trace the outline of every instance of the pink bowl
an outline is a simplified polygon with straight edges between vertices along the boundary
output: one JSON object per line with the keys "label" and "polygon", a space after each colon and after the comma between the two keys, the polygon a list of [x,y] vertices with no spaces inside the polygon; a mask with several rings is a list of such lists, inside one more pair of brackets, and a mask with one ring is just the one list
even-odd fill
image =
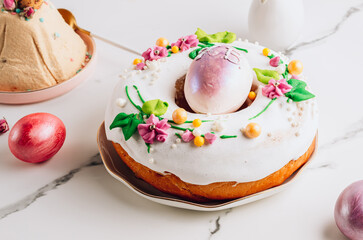
{"label": "pink bowl", "polygon": [[80,72],[70,79],[66,81],[51,87],[43,89],[31,91],[23,92],[8,92],[0,91],[0,103],[5,104],[27,104],[39,102],[51,99],[62,95],[68,92],[80,84],[91,76],[95,70],[97,53],[96,50],[96,46],[93,38],[87,34],[77,31],[77,32],[86,44],[88,51],[92,56],[91,60],[87,64]]}

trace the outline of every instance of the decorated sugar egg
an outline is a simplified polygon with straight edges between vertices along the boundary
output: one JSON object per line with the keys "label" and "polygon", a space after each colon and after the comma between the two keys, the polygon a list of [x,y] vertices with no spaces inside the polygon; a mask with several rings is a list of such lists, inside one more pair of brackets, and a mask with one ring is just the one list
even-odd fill
{"label": "decorated sugar egg", "polygon": [[189,105],[195,112],[202,113],[221,114],[233,112],[239,109],[245,101],[250,91],[253,79],[252,71],[247,60],[241,51],[227,45],[220,45],[202,49],[201,51],[191,64],[187,73],[184,88],[185,97]]}

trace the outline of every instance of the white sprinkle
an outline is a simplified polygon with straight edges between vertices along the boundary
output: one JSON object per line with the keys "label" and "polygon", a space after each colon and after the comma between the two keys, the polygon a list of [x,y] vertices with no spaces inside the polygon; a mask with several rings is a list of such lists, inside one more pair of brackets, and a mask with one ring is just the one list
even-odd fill
{"label": "white sprinkle", "polygon": [[136,73],[134,72],[136,71],[132,71],[130,75],[132,77],[134,77]]}
{"label": "white sprinkle", "polygon": [[145,75],[141,78],[143,79],[147,79],[148,77],[148,75]]}
{"label": "white sprinkle", "polygon": [[291,116],[290,118],[289,116],[288,121],[291,122],[292,120]]}
{"label": "white sprinkle", "polygon": [[299,112],[298,115],[301,116],[304,114],[301,112]]}
{"label": "white sprinkle", "polygon": [[192,135],[196,136],[194,137],[201,136],[202,133],[201,132],[198,128],[195,128],[192,133],[194,134]]}
{"label": "white sprinkle", "polygon": [[147,70],[148,68],[149,67],[145,66],[144,65],[143,70]]}
{"label": "white sprinkle", "polygon": [[301,110],[299,111],[304,111],[304,108],[302,107],[298,108]]}
{"label": "white sprinkle", "polygon": [[212,128],[213,131],[219,132],[223,131],[224,127],[222,122],[220,120],[216,120],[213,125]]}
{"label": "white sprinkle", "polygon": [[242,41],[242,38],[238,38],[237,41]]}
{"label": "white sprinkle", "polygon": [[283,103],[280,103],[279,106],[282,107],[283,107]]}
{"label": "white sprinkle", "polygon": [[177,143],[181,143],[181,139],[179,138],[178,138],[174,141]]}
{"label": "white sprinkle", "polygon": [[245,39],[244,42],[248,43],[250,41],[247,39]]}
{"label": "white sprinkle", "polygon": [[151,163],[154,163],[154,159],[152,158],[151,157],[148,161]]}
{"label": "white sprinkle", "polygon": [[267,136],[270,137],[271,137],[271,133],[267,133]]}
{"label": "white sprinkle", "polygon": [[166,58],[162,58],[161,60],[162,62],[166,62],[167,59]]}
{"label": "white sprinkle", "polygon": [[137,70],[136,74],[137,73],[138,74],[142,73],[142,70]]}
{"label": "white sprinkle", "polygon": [[298,127],[299,125],[299,123],[296,123],[295,126]]}
{"label": "white sprinkle", "polygon": [[209,117],[213,114],[210,113],[206,113],[207,117]]}
{"label": "white sprinkle", "polygon": [[116,105],[122,108],[125,107],[126,103],[127,103],[125,99],[123,98],[117,98],[116,101]]}
{"label": "white sprinkle", "polygon": [[156,71],[156,72],[160,72],[161,70],[159,67]]}
{"label": "white sprinkle", "polygon": [[300,136],[300,134],[301,133],[297,132],[296,131],[295,136],[299,137],[297,136]]}
{"label": "white sprinkle", "polygon": [[302,107],[301,104],[302,103],[298,103],[296,104],[298,108]]}
{"label": "white sprinkle", "polygon": [[276,54],[281,55],[282,53],[280,51]]}
{"label": "white sprinkle", "polygon": [[150,81],[149,84],[150,85],[154,85],[154,81]]}
{"label": "white sprinkle", "polygon": [[256,45],[258,46],[259,44],[260,43],[256,41],[255,44]]}
{"label": "white sprinkle", "polygon": [[157,77],[158,79],[159,75],[157,73],[153,72],[152,75],[153,77]]}
{"label": "white sprinkle", "polygon": [[128,69],[124,69],[124,72],[127,73],[128,71]]}
{"label": "white sprinkle", "polygon": [[292,127],[296,127],[296,123],[293,122],[291,125]]}
{"label": "white sprinkle", "polygon": [[285,109],[288,111],[291,111],[291,108],[289,107]]}
{"label": "white sprinkle", "polygon": [[154,148],[150,147],[149,151],[151,152],[149,153],[153,153],[154,152]]}
{"label": "white sprinkle", "polygon": [[296,112],[291,113],[294,115],[296,115]]}
{"label": "white sprinkle", "polygon": [[177,145],[176,144],[172,144],[171,147],[172,149],[176,149],[177,147]]}

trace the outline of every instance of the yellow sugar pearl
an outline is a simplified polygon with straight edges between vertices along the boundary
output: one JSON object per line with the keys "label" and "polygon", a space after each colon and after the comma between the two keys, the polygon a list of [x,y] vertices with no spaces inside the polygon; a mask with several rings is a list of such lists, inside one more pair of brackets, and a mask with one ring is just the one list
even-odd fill
{"label": "yellow sugar pearl", "polygon": [[243,132],[246,137],[250,138],[254,138],[258,137],[261,133],[261,128],[259,124],[255,123],[250,123],[245,127]]}
{"label": "yellow sugar pearl", "polygon": [[179,48],[177,46],[173,46],[171,49],[172,52],[174,53],[178,53],[179,52]]}
{"label": "yellow sugar pearl", "polygon": [[177,109],[173,112],[172,117],[173,121],[177,124],[183,124],[187,119],[187,114],[186,110],[182,108],[179,108]]}
{"label": "yellow sugar pearl", "polygon": [[204,137],[200,136],[198,136],[194,138],[194,144],[198,147],[200,147],[204,145],[205,141]]}
{"label": "yellow sugar pearl", "polygon": [[301,61],[297,60],[293,60],[289,63],[288,68],[288,70],[290,74],[294,75],[298,75],[302,73],[303,69],[303,65]]}
{"label": "yellow sugar pearl", "polygon": [[250,93],[249,91],[248,98],[253,101],[256,97],[256,93],[252,91]]}
{"label": "yellow sugar pearl", "polygon": [[165,38],[162,37],[158,39],[157,38],[156,45],[162,47],[167,47],[165,46],[169,45],[169,41]]}
{"label": "yellow sugar pearl", "polygon": [[133,64],[136,65],[142,62],[142,60],[140,59],[134,59]]}
{"label": "yellow sugar pearl", "polygon": [[262,52],[264,56],[268,56],[270,52],[270,49],[266,48],[264,48]]}
{"label": "yellow sugar pearl", "polygon": [[200,119],[194,119],[193,121],[193,125],[194,127],[198,127],[201,126],[202,122]]}

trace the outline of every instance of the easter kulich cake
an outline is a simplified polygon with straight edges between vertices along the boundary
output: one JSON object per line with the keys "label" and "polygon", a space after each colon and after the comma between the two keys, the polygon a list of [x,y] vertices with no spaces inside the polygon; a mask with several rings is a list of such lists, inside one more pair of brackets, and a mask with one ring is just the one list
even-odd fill
{"label": "easter kulich cake", "polygon": [[209,35],[199,28],[196,33],[180,38],[171,44],[164,38],[157,39],[157,45],[146,50],[142,59],[135,59],[132,66],[123,72],[107,106],[105,120],[106,134],[122,160],[137,176],[161,191],[178,196],[184,199],[200,202],[233,199],[251,195],[281,184],[308,161],[315,149],[318,124],[318,113],[314,95],[308,86],[303,74],[303,64],[298,60],[289,60],[286,56],[254,43],[236,39],[236,34],[229,32],[221,32]]}
{"label": "easter kulich cake", "polygon": [[47,88],[63,82],[73,77],[83,66],[90,56],[86,53],[87,49],[85,44],[79,36],[64,20],[52,3],[48,1],[38,0],[0,0],[0,91],[18,92],[29,91]]}

